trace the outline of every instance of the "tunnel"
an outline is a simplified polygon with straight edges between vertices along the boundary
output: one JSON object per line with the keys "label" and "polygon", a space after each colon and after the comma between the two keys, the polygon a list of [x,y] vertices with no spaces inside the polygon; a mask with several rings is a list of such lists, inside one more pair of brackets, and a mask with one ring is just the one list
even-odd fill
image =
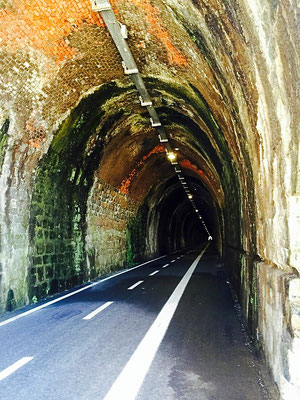
{"label": "tunnel", "polygon": [[218,256],[256,348],[267,361],[283,399],[296,399],[299,393],[299,376],[296,365],[300,355],[299,338],[300,259],[299,140],[299,95],[297,85],[299,76],[297,7],[295,1],[240,0],[236,1],[168,0],[93,0],[26,2],[7,0],[0,3],[1,82],[0,109],[0,310],[9,311],[43,300],[98,278],[166,254],[203,248],[208,242],[210,251]]}

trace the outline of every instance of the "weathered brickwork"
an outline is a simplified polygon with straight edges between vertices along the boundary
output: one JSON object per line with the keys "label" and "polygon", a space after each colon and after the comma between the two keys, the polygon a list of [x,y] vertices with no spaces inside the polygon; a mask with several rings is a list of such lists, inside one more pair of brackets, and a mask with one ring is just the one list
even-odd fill
{"label": "weathered brickwork", "polygon": [[130,243],[128,236],[128,225],[136,216],[139,204],[135,201],[114,188],[98,179],[96,179],[90,194],[88,202],[87,221],[88,226],[86,239],[87,245],[87,252],[91,277],[95,277],[101,274],[110,272],[116,269],[131,266],[128,262],[128,254]]}

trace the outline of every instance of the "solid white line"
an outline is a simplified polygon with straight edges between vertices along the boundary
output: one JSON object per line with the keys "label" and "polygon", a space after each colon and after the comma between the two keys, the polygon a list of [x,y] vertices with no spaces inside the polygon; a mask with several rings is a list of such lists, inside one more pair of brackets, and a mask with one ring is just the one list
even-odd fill
{"label": "solid white line", "polygon": [[7,377],[20,368],[33,359],[33,357],[24,357],[7,368],[0,372],[0,381]]}
{"label": "solid white line", "polygon": [[170,263],[166,264],[163,266],[161,267],[164,268],[165,268],[170,265],[168,264]]}
{"label": "solid white line", "polygon": [[158,260],[167,256],[168,255],[165,255],[143,263],[124,271],[115,274],[101,280],[97,281],[77,290],[67,294],[48,302],[34,308],[23,313],[8,319],[1,322],[0,323],[0,327],[19,319],[24,317],[49,306],[79,293],[99,284],[123,274],[131,271],[147,264]]}
{"label": "solid white line", "polygon": [[83,320],[89,320],[91,319],[105,309],[112,304],[114,303],[111,300],[110,302],[106,302],[106,303],[99,307],[95,310],[83,318]]}
{"label": "solid white line", "polygon": [[162,341],[180,300],[189,281],[196,267],[206,248],[206,247],[195,260],[177,286],[165,305],[160,312],[150,328],[142,340],[126,365],[114,383],[105,397],[104,400],[114,400],[122,398],[122,400],[134,400],[141,386],[153,360],[160,344]]}
{"label": "solid white line", "polygon": [[155,271],[149,274],[149,276],[152,276],[158,273],[160,271],[158,270]]}
{"label": "solid white line", "polygon": [[144,282],[143,280],[141,281],[139,281],[132,285],[133,286],[128,287],[128,290],[132,290],[139,285]]}

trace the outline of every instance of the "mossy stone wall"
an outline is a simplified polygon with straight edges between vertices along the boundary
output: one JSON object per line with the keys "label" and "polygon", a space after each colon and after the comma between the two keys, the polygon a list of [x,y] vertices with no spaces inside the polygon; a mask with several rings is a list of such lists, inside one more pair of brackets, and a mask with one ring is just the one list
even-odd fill
{"label": "mossy stone wall", "polygon": [[28,278],[29,290],[29,297],[30,301],[64,290],[82,282],[88,278],[85,249],[85,223],[86,203],[88,192],[87,181],[75,181],[74,165],[66,165],[66,160],[61,158],[56,152],[50,151],[38,168],[32,199],[30,222],[31,259]]}

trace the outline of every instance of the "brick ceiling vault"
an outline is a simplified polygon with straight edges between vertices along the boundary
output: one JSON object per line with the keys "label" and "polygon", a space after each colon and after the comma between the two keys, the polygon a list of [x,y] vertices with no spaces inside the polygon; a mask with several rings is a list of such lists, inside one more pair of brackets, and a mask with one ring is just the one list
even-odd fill
{"label": "brick ceiling vault", "polygon": [[[263,140],[257,129],[258,97],[256,81],[258,58],[253,67],[253,55],[259,39],[254,34],[249,45],[253,11],[246,2],[149,0],[112,0],[111,4],[119,22],[128,28],[127,42],[168,135],[173,148],[178,148],[178,161],[184,172],[200,180],[211,194],[219,208],[225,208],[236,194],[239,198],[236,203],[244,223],[240,223],[244,236],[242,246],[249,252],[256,240],[253,227],[255,215],[253,172],[261,163],[263,155],[261,148]],[[111,84],[111,98],[107,94],[101,105],[101,115],[95,123],[87,147],[96,141],[100,123],[109,125],[98,170],[99,175],[116,187],[140,201],[147,195],[159,176],[162,182],[172,176],[144,110],[139,101],[137,92],[124,72],[120,56],[100,14],[92,10],[89,0],[39,2],[34,0],[25,3],[19,0],[4,0],[0,4],[1,20],[0,34],[1,46],[1,121],[8,119],[14,122],[13,131],[24,151],[17,155],[22,166],[29,163],[29,169],[33,170],[41,156],[46,153],[63,125],[83,99],[104,88],[109,92]],[[161,170],[159,174],[152,168],[145,167],[156,163]],[[58,137],[54,146],[63,145]],[[294,15],[289,15],[292,24]],[[112,168],[117,162],[118,168]]]}
{"label": "brick ceiling vault", "polygon": [[[4,75],[3,95],[6,112],[15,109],[18,114],[17,129],[23,133],[21,140],[37,153],[31,156],[33,164],[47,150],[60,124],[83,97],[110,82],[125,90],[106,101],[102,107],[105,119],[114,121],[107,143],[107,148],[100,162],[100,176],[102,170],[106,180],[122,190],[130,192],[135,199],[142,200],[157,179],[165,180],[173,174],[159,148],[159,142],[139,102],[137,93],[124,72],[119,54],[99,13],[92,11],[90,1],[40,3],[32,0],[27,4],[17,1],[7,2],[2,6],[3,25],[1,29]],[[127,41],[162,121],[167,130],[173,148],[178,148],[178,162],[185,172],[200,179],[213,195],[219,207],[224,206],[224,184],[220,165],[229,163],[227,174],[249,175],[249,162],[245,144],[245,133],[232,90],[239,91],[241,104],[246,110],[244,117],[254,128],[251,111],[255,106],[255,91],[251,84],[251,75],[244,73],[247,61],[245,40],[234,22],[224,13],[223,30],[216,32],[208,18],[213,18],[213,10],[205,9],[199,4],[188,4],[184,11],[180,2],[176,5],[172,2],[130,1],[112,1],[113,8],[119,21],[127,27],[128,33]],[[150,170],[150,176],[143,180],[138,177],[148,175],[143,164],[150,165],[155,155],[162,168],[161,173],[157,173],[159,166]],[[220,54],[212,54],[215,41],[219,42]],[[120,168],[111,168],[109,162],[115,163],[116,157]],[[136,190],[132,190],[137,179],[148,183],[136,185]],[[238,46],[240,51],[236,60],[233,54]],[[236,171],[231,171],[231,158],[234,162]],[[240,176],[241,182],[250,182]],[[124,135],[126,129],[131,135]],[[254,130],[252,142],[256,134]]]}

